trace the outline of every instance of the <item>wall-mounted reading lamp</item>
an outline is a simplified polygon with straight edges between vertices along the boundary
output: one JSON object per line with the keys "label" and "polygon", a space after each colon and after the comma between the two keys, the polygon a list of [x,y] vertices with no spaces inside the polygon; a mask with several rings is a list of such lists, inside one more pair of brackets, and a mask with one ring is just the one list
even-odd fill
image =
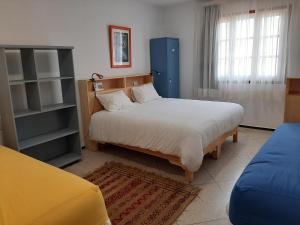
{"label": "wall-mounted reading lamp", "polygon": [[91,81],[92,81],[95,93],[97,91],[99,91],[103,89],[103,83],[101,82],[97,82],[95,78],[96,76],[99,80],[103,79],[104,76],[100,74],[96,73],[93,73],[91,76],[90,82]]}
{"label": "wall-mounted reading lamp", "polygon": [[99,79],[101,79],[99,80],[103,79],[104,76],[100,74],[96,73],[94,73],[91,75],[91,79],[89,79],[93,82],[96,82],[95,76]]}

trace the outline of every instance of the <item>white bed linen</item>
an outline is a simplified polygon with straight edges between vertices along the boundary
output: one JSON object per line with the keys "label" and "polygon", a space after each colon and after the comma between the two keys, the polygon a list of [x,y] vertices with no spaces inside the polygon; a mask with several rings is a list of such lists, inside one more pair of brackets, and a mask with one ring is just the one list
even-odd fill
{"label": "white bed linen", "polygon": [[101,111],[92,115],[90,127],[90,138],[95,141],[121,144],[155,150],[168,154],[179,156],[183,165],[193,172],[198,170],[202,164],[203,156],[203,149],[220,136],[238,126],[242,120],[244,110],[240,105],[232,103],[203,101],[196,100],[170,99],[163,98],[142,104],[136,103],[133,107],[116,112]]}

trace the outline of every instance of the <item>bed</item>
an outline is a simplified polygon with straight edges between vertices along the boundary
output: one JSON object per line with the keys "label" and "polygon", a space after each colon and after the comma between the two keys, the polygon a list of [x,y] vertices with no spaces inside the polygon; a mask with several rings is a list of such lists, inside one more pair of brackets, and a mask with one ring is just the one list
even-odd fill
{"label": "bed", "polygon": [[[84,130],[86,135],[85,140],[88,149],[98,149],[97,143],[109,143],[169,160],[173,164],[180,166],[185,170],[186,178],[190,183],[193,178],[193,173],[200,168],[204,155],[211,154],[215,158],[219,158],[221,151],[221,146],[229,136],[233,136],[234,143],[237,141],[238,133],[237,128],[242,119],[243,113],[243,109],[240,105],[232,103],[177,99],[167,99],[163,98],[142,104],[137,103],[128,109],[116,112],[110,112],[103,110],[95,96],[91,82],[84,80],[79,82]],[[104,87],[103,93],[121,89],[132,99],[131,88],[135,85],[143,84],[152,81],[152,75],[140,75],[138,76],[132,76],[112,78],[106,78],[100,81]]]}
{"label": "bed", "polygon": [[300,173],[300,166],[299,162],[300,158],[300,123],[287,123],[278,127],[272,136],[260,150],[246,168],[234,186],[231,196],[229,211],[229,216],[232,224],[237,225],[295,225],[300,224],[300,216],[299,212],[300,204],[300,187],[299,183]]}
{"label": "bed", "polygon": [[19,225],[23,224],[30,225],[72,225],[76,224],[93,225],[100,225],[109,224],[106,209],[102,195],[98,187],[83,179],[34,159],[7,148],[0,146],[0,177],[1,181],[0,190],[0,225]]}

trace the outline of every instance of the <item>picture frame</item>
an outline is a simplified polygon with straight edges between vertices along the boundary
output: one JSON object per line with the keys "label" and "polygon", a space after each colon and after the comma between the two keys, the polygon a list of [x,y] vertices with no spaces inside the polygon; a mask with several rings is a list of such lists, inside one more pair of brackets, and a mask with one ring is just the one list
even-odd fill
{"label": "picture frame", "polygon": [[109,25],[109,29],[110,49],[110,56],[111,68],[128,68],[132,66],[132,53],[131,48],[132,50],[131,41],[131,28],[119,26],[111,25]]}

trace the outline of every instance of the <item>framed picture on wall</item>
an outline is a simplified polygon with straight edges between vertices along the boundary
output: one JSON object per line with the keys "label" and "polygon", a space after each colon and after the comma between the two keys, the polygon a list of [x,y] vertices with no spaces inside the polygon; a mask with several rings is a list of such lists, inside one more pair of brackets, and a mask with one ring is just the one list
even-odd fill
{"label": "framed picture on wall", "polygon": [[132,66],[132,61],[131,63],[132,58],[131,49],[131,28],[118,26],[110,25],[109,28],[110,48],[110,52],[111,68],[127,68]]}

